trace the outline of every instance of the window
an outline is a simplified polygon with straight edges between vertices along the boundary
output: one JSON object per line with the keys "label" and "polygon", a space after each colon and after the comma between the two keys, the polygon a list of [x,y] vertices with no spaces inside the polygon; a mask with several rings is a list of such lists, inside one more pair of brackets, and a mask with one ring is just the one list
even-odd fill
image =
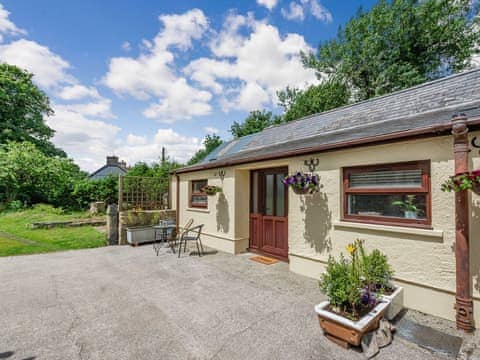
{"label": "window", "polygon": [[430,194],[430,161],[418,161],[414,162],[345,168],[343,172],[344,192],[344,203],[343,216],[344,220],[392,225],[400,225],[422,227],[428,227],[431,223]]}
{"label": "window", "polygon": [[201,208],[207,208],[208,206],[208,198],[207,196],[202,190],[203,187],[207,186],[207,180],[195,180],[191,182],[191,188],[190,207]]}

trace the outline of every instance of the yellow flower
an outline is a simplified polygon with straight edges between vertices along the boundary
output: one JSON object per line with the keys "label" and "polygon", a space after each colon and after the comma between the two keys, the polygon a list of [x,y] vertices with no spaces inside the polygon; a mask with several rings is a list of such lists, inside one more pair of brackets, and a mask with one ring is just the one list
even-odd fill
{"label": "yellow flower", "polygon": [[356,250],[356,246],[353,244],[349,244],[346,249],[347,249],[348,253],[351,255],[353,255]]}

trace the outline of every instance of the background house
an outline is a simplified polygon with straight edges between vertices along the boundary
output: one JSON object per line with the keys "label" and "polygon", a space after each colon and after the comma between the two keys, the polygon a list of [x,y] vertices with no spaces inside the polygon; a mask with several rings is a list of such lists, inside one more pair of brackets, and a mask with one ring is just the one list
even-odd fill
{"label": "background house", "polygon": [[111,176],[125,175],[128,169],[125,161],[119,161],[119,158],[116,156],[106,156],[106,164],[91,174],[89,175],[89,179],[93,180],[97,179],[101,179],[106,177]]}
{"label": "background house", "polygon": [[[202,163],[177,170],[171,185],[173,204],[181,224],[193,217],[195,224],[205,224],[202,240],[209,246],[232,253],[251,251],[262,253],[288,261],[291,271],[318,279],[324,270],[330,254],[336,257],[358,238],[364,239],[367,248],[377,248],[386,253],[395,271],[395,281],[405,289],[405,305],[411,308],[448,319],[455,320],[456,269],[455,250],[455,195],[441,191],[441,185],[455,170],[451,119],[454,114],[465,113],[470,131],[469,139],[480,135],[480,70],[473,70],[365,101],[266,129],[259,133],[224,144]],[[470,198],[470,265],[474,307],[473,318],[480,323],[480,219],[479,197],[473,193]],[[314,171],[320,176],[321,191],[314,195],[298,195],[285,188],[280,180],[287,174],[310,170],[306,164],[312,159],[319,162]],[[420,211],[412,218],[391,203],[412,194]],[[220,186],[224,192],[208,197],[199,190],[206,184]],[[469,153],[469,168],[480,168],[480,153],[475,149]]]}

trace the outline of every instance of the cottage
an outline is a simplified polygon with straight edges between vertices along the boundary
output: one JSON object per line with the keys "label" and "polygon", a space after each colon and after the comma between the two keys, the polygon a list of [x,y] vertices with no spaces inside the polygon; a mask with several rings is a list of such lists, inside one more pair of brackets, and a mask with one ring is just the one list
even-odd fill
{"label": "cottage", "polygon": [[111,176],[125,175],[127,172],[127,166],[125,161],[119,161],[119,158],[116,156],[106,156],[106,164],[88,176],[90,180],[95,180],[102,179],[106,177]]}
{"label": "cottage", "polygon": [[[377,248],[387,254],[394,268],[396,283],[404,287],[405,306],[455,321],[465,328],[480,320],[480,198],[474,194],[441,192],[441,184],[465,163],[472,170],[480,167],[480,152],[469,143],[473,138],[480,135],[480,70],[472,70],[394,93],[268,128],[257,134],[233,140],[221,146],[200,164],[178,169],[172,177],[171,198],[181,224],[191,218],[198,224],[205,224],[203,242],[211,247],[235,254],[247,251],[257,252],[288,261],[291,271],[315,278],[323,272],[329,256],[345,252],[346,245],[358,238],[364,239],[367,248]],[[297,195],[280,182],[286,175],[310,169],[320,177],[321,191],[313,195]],[[393,202],[414,200],[416,209],[412,215]],[[222,192],[209,197],[200,190],[207,184],[222,187]],[[452,136],[452,116],[464,114],[455,118],[456,125]]]}

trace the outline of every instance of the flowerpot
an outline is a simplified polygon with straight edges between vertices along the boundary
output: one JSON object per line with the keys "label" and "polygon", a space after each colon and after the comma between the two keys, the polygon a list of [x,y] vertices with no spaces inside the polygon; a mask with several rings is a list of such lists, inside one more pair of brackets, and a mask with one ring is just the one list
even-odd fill
{"label": "flowerpot", "polygon": [[385,317],[389,320],[393,320],[400,312],[404,306],[404,294],[403,287],[395,286],[395,290],[392,294],[388,295],[385,294],[381,295],[381,299],[390,302],[385,313]]}
{"label": "flowerpot", "polygon": [[472,190],[475,194],[480,195],[480,183],[474,182],[473,181],[472,187],[471,191]]}
{"label": "flowerpot", "polygon": [[379,322],[383,317],[389,304],[386,300],[381,300],[372,310],[357,321],[353,321],[342,316],[334,313],[328,310],[330,303],[329,301],[325,301],[315,306],[315,310],[319,320],[320,326],[323,330],[326,337],[336,343],[346,348],[350,347],[351,345],[356,346],[360,345],[363,335],[378,328]]}
{"label": "flowerpot", "polygon": [[293,187],[293,189],[294,193],[300,195],[304,194],[308,194],[309,193],[308,189],[298,188]]}
{"label": "flowerpot", "polygon": [[404,217],[407,219],[417,219],[417,213],[413,211],[405,211],[404,213]]}
{"label": "flowerpot", "polygon": [[127,242],[132,245],[136,245],[147,242],[152,242],[154,239],[154,230],[152,226],[143,226],[139,227],[130,227],[126,229],[127,235]]}

